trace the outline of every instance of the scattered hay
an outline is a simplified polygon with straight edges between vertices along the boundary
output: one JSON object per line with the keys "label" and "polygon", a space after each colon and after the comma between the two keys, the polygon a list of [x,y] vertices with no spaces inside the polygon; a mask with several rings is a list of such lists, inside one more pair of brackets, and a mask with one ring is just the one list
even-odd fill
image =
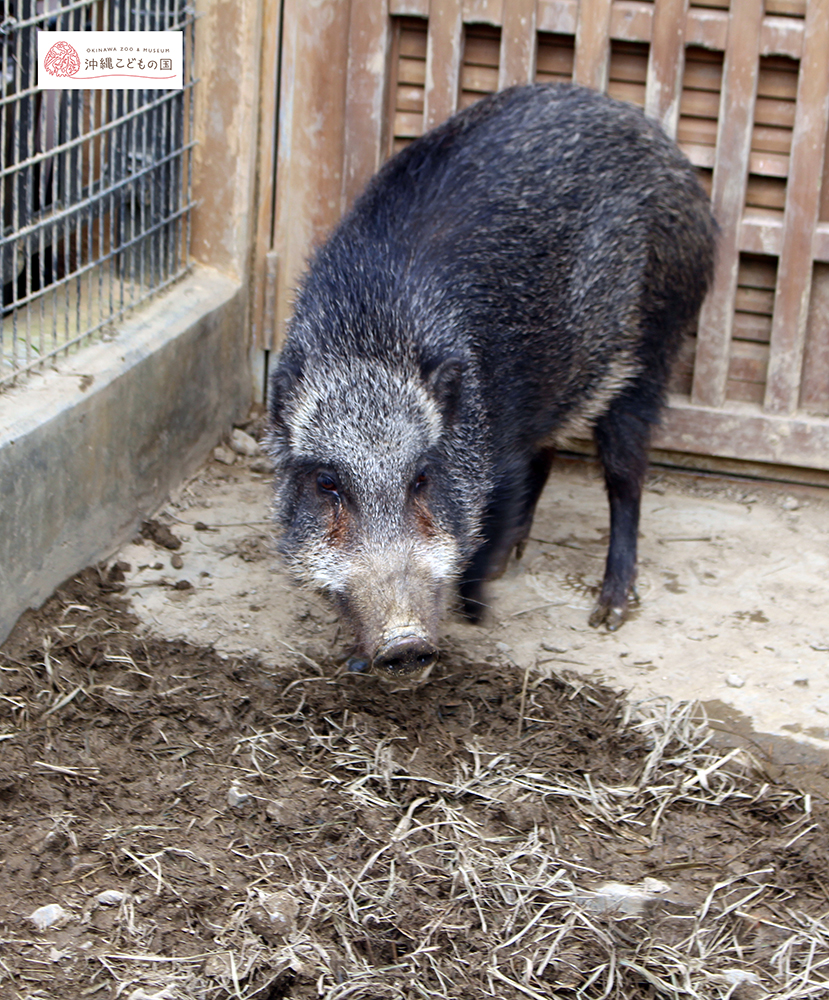
{"label": "scattered hay", "polygon": [[[22,624],[0,655],[0,793],[4,805],[0,834],[5,877],[0,897],[0,992],[13,997],[108,996],[139,1000],[325,998],[329,1000],[512,997],[804,999],[829,990],[825,809],[804,793],[765,780],[762,765],[743,750],[715,750],[698,708],[664,702],[629,705],[607,689],[571,674],[536,680],[496,666],[451,663],[415,692],[389,692],[374,678],[308,668],[300,656],[285,668],[221,657],[213,651],[136,635],[109,572],[88,571]],[[47,903],[58,903],[56,923],[39,930],[29,917]]]}

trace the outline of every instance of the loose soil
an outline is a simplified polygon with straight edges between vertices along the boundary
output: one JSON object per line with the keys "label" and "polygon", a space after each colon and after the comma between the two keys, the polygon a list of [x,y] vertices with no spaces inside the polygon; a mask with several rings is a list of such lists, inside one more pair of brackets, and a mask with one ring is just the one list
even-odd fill
{"label": "loose soil", "polygon": [[[331,609],[314,595],[292,588],[274,560],[266,522],[267,472],[261,459],[240,459],[231,467],[212,462],[113,559],[70,580],[39,610],[26,613],[0,653],[0,997],[124,997],[132,1000],[480,997],[807,997],[825,994],[829,980],[829,771],[822,753],[826,736],[825,499],[814,493],[652,473],[643,515],[642,604],[615,635],[589,630],[585,621],[603,558],[606,511],[593,468],[566,464],[546,493],[525,558],[493,586],[491,618],[481,630],[448,620],[440,665],[423,686],[399,689],[343,668],[349,642]],[[722,703],[717,733],[707,727],[693,698]],[[31,917],[48,903],[60,906],[45,927]]]}

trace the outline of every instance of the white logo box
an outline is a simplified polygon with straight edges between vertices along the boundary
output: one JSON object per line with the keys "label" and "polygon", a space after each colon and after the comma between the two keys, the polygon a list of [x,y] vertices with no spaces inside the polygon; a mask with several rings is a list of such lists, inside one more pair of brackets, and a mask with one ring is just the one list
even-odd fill
{"label": "white logo box", "polygon": [[87,89],[181,89],[183,85],[183,31],[38,31],[38,87],[42,90]]}

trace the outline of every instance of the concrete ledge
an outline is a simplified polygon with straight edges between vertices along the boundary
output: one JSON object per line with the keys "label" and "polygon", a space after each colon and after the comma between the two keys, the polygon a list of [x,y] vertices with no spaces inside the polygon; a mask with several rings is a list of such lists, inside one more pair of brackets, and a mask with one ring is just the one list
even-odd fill
{"label": "concrete ledge", "polygon": [[0,643],[26,608],[40,605],[62,581],[88,564],[111,554],[189,473],[195,470],[235,419],[247,410],[252,395],[248,350],[243,334],[246,299],[241,283],[204,267],[199,269],[126,321],[113,341],[94,345],[59,363],[59,370],[47,372],[0,396]]}

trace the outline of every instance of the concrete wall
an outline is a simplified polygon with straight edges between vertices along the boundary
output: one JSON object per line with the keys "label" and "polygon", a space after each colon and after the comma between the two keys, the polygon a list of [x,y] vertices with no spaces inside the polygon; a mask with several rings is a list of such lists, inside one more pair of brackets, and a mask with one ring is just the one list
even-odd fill
{"label": "concrete wall", "polygon": [[5,638],[23,609],[41,604],[60,582],[81,568],[105,557],[134,533],[142,518],[154,511],[187,475],[198,467],[235,418],[246,412],[252,394],[247,349],[242,327],[246,298],[238,281],[201,266],[195,273],[123,325],[114,342],[92,346],[51,371],[0,397],[0,642]]}
{"label": "concrete wall", "polygon": [[275,0],[197,0],[194,126],[192,242],[193,274],[121,325],[115,341],[88,347],[0,396],[0,643],[26,608],[39,605],[67,577],[112,553],[188,474],[197,468],[237,417],[245,413],[254,395],[249,352],[251,260],[256,214],[256,159],[259,123],[260,52],[263,5]]}

